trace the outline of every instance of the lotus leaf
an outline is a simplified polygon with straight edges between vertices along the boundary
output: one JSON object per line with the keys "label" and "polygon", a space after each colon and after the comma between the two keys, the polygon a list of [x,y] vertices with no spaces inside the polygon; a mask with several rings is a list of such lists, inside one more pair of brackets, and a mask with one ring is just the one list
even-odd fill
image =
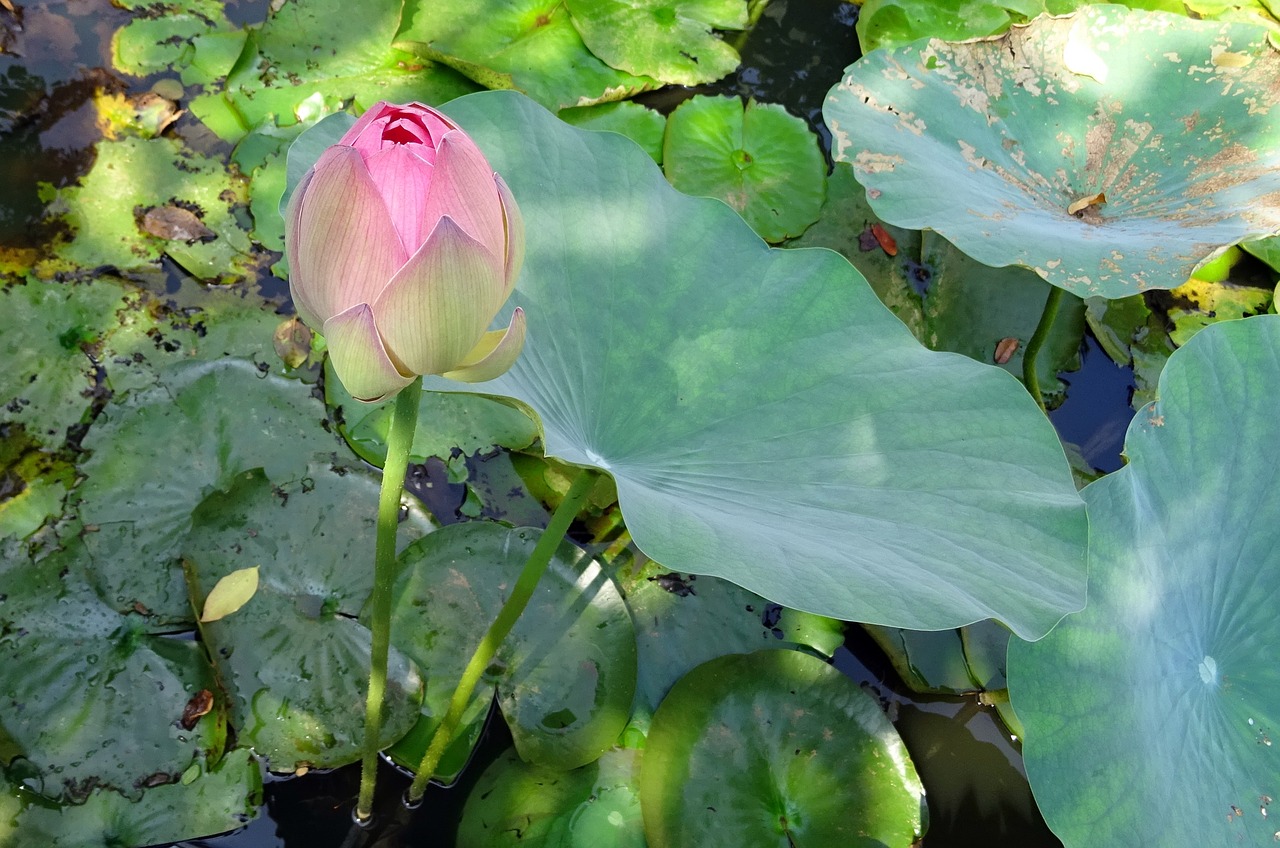
{"label": "lotus leaf", "polygon": [[1008,662],[1010,693],[1026,732],[1024,752],[1027,774],[1046,820],[1069,848],[1102,845],[1270,845],[1278,824],[1267,814],[1272,798],[1280,798],[1280,668],[1275,661],[1280,625],[1273,603],[1280,591],[1280,492],[1269,456],[1275,441],[1275,386],[1280,383],[1280,316],[1261,316],[1210,325],[1172,355],[1159,379],[1158,400],[1142,409],[1129,427],[1125,445],[1130,464],[1084,489],[1091,521],[1089,605],[1036,644],[1012,641]]}
{"label": "lotus leaf", "polygon": [[992,266],[1024,265],[1055,285],[1083,296],[1119,297],[1148,288],[1173,288],[1234,242],[1280,231],[1280,122],[1276,121],[1280,56],[1262,26],[1194,20],[1102,4],[1062,18],[1040,18],[996,38],[962,43],[922,40],[894,50],[875,51],[853,65],[829,96],[823,114],[833,134],[835,158],[851,161],[875,212],[887,222],[914,229],[933,228],[975,259]]}
{"label": "lotus leaf", "polygon": [[[507,375],[476,388],[525,402],[540,417],[547,453],[572,463],[600,467],[613,475],[629,532],[643,552],[675,571],[720,575],[786,606],[840,618],[935,630],[996,616],[1021,635],[1041,635],[1083,600],[1084,515],[1056,437],[1034,403],[1009,375],[958,356],[928,352],[879,302],[861,277],[840,255],[824,250],[771,250],[723,203],[676,193],[641,149],[619,135],[578,131],[514,93],[490,92],[458,100],[449,109],[509,181],[526,217],[543,223],[530,233],[524,272],[511,304],[525,307],[530,330],[522,358]],[[432,379],[430,389],[458,390],[457,384]]]}

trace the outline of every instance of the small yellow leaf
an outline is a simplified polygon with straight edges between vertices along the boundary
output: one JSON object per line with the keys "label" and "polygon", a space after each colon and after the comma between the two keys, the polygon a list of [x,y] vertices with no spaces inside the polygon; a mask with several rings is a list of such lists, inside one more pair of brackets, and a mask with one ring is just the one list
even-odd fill
{"label": "small yellow leaf", "polygon": [[1071,203],[1066,209],[1069,214],[1078,216],[1090,207],[1100,205],[1106,203],[1105,193],[1099,193],[1081,198]]}
{"label": "small yellow leaf", "polygon": [[256,593],[259,582],[259,565],[250,568],[240,569],[230,573],[220,579],[207,596],[201,621],[206,622],[216,621],[237,611]]}

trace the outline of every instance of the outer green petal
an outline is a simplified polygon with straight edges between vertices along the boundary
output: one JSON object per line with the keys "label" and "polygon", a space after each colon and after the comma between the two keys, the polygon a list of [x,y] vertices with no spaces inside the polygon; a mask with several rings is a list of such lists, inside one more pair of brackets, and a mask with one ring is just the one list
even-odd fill
{"label": "outer green petal", "polygon": [[335,371],[344,386],[353,397],[366,402],[378,402],[395,394],[414,380],[414,375],[406,376],[399,372],[389,356],[376,327],[372,309],[366,304],[359,304],[323,323],[323,331]]}
{"label": "outer green petal", "polygon": [[423,246],[388,285],[373,306],[377,326],[391,356],[407,374],[439,374],[453,369],[463,362],[500,307],[503,275],[500,260],[448,217],[442,218]]}
{"label": "outer green petal", "polygon": [[292,289],[322,323],[357,304],[370,303],[408,258],[385,205],[356,149],[333,146],[318,161],[304,195],[301,191],[296,221],[286,237],[295,243],[289,255],[298,262],[290,267]]}
{"label": "outer green petal", "polygon": [[506,183],[496,172],[494,176],[503,210],[506,230],[505,283],[503,303],[514,289],[523,263],[525,251],[525,232],[523,219],[515,199]]}
{"label": "outer green petal", "polygon": [[523,309],[516,308],[507,329],[488,332],[462,362],[459,368],[446,372],[442,376],[456,381],[476,383],[492,380],[504,373],[513,365],[523,349],[526,326]]}

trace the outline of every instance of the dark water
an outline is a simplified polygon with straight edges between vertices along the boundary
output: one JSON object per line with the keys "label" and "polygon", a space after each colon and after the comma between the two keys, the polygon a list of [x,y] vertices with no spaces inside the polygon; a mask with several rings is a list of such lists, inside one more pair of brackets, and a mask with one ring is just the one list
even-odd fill
{"label": "dark water", "polygon": [[[104,0],[47,0],[26,5],[18,16],[0,9],[0,182],[6,189],[0,208],[0,250],[30,251],[48,237],[36,184],[70,185],[88,172],[97,138],[92,99],[96,89],[132,93],[147,90],[156,80],[136,80],[110,70],[109,36],[128,16]],[[1016,747],[993,712],[971,698],[914,696],[899,682],[881,651],[855,626],[835,665],[882,700],[894,717],[928,790],[932,815],[925,848],[1002,845],[1036,848],[1060,845],[1036,814]],[[375,828],[354,827],[350,818],[359,777],[356,766],[294,778],[268,778],[263,811],[257,820],[234,834],[180,843],[188,848],[337,848],[451,845],[466,793],[484,767],[510,743],[504,725],[494,721],[474,764],[455,789],[430,788],[422,808],[409,812],[399,803],[409,779],[385,763],[380,776]],[[857,55],[854,4],[832,0],[772,0],[747,37],[728,36],[741,51],[745,63],[735,75],[710,87],[668,89],[642,98],[663,112],[695,93],[730,93],[783,104],[810,123],[826,148],[830,141],[820,116],[825,93]],[[1104,471],[1118,468],[1133,375],[1113,365],[1092,340],[1086,341],[1083,369],[1068,376],[1068,399],[1051,417],[1065,439],[1081,445],[1089,462]],[[443,466],[420,469],[418,484],[432,483],[429,506],[446,516],[461,503],[462,490],[446,481]],[[240,24],[263,20],[267,0],[228,2],[227,15]],[[201,131],[188,120],[174,129],[195,139]]]}

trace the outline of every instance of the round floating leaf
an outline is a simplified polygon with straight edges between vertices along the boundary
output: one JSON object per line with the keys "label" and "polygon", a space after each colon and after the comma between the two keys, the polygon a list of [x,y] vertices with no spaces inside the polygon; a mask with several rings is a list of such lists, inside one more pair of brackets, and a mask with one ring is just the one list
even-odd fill
{"label": "round floating leaf", "polygon": [[[579,549],[566,541],[556,552],[529,605],[500,649],[477,691],[467,717],[468,726],[438,772],[447,777],[461,768],[474,742],[496,685],[499,702],[522,759],[566,770],[593,761],[612,745],[625,725],[635,689],[636,653],[634,625],[615,583]],[[422,720],[411,738],[391,753],[415,767],[443,714],[462,671],[497,613],[541,535],[531,528],[511,529],[485,522],[450,525],[413,544],[400,556],[403,573],[393,606],[393,644],[420,664],[428,681]]]}
{"label": "round floating leaf", "polygon": [[656,79],[633,75],[609,66],[586,48],[562,0],[469,0],[457,3],[430,2],[413,5],[413,13],[397,36],[397,46],[453,67],[488,88],[516,88],[553,110],[623,99],[661,85]]}
{"label": "round floating leaf", "polygon": [[830,665],[799,651],[770,650],[721,657],[695,668],[677,683],[655,714],[641,764],[640,793],[646,834],[650,848],[713,848],[762,844],[832,846],[911,846],[923,833],[924,792],[905,748],[874,698]]}
{"label": "round floating leaf", "polygon": [[[300,766],[331,767],[358,760],[363,737],[363,706],[369,666],[370,632],[355,619],[371,591],[379,481],[373,474],[350,468],[313,465],[299,482],[274,486],[259,470],[240,475],[227,490],[209,495],[192,516],[192,530],[183,545],[184,566],[196,605],[213,604],[213,587],[222,585],[229,575],[257,567],[261,579],[249,603],[223,620],[204,623],[201,628],[222,681],[232,699],[231,718],[241,744],[252,746],[274,771],[293,771]],[[417,672],[400,652],[392,651],[384,706],[383,745],[389,745],[408,732],[416,719],[423,683]],[[431,522],[415,508],[400,537],[414,538],[430,531]]]}
{"label": "round floating leaf", "polygon": [[225,742],[225,709],[220,705],[189,728],[181,724],[187,704],[198,692],[218,690],[203,648],[192,641],[148,634],[143,616],[114,611],[93,593],[84,576],[87,559],[82,545],[73,539],[62,550],[36,564],[17,557],[0,563],[0,757],[10,780],[41,796],[70,803],[82,803],[95,787],[109,789],[135,801],[147,785],[176,782],[191,765],[218,757]]}
{"label": "round floating leaf", "polygon": [[227,359],[212,363],[194,362],[167,371],[164,383],[107,405],[82,443],[92,454],[81,467],[86,479],[77,490],[80,518],[92,529],[84,535],[101,593],[119,610],[140,609],[172,621],[191,621],[193,613],[178,563],[182,542],[190,527],[192,510],[212,491],[227,488],[244,470],[264,468],[269,479],[278,484],[302,479],[313,456],[333,453],[342,444],[321,428],[325,412],[304,384],[262,374],[250,361]]}
{"label": "round floating leaf", "polygon": [[740,64],[740,57],[734,49],[713,34],[712,30],[743,30],[747,24],[747,3],[742,0],[565,0],[573,22],[589,50],[610,65],[635,74],[651,76],[669,83],[691,85],[713,82],[731,73]]}
{"label": "round floating leaf", "polygon": [[558,112],[559,117],[572,125],[591,130],[617,132],[630,138],[647,151],[653,160],[661,165],[663,138],[666,126],[666,118],[660,113],[632,100],[563,109]]}
{"label": "round floating leaf", "polygon": [[683,193],[721,198],[742,215],[761,237],[773,243],[800,234],[819,217],[825,191],[825,164],[815,138],[804,121],[791,115],[778,104],[743,103],[738,98],[697,96],[680,105],[668,118],[662,156],[665,173],[673,185]]}
{"label": "round floating leaf", "polygon": [[[938,630],[994,616],[1024,636],[1040,636],[1084,600],[1085,517],[1056,436],[1037,406],[1008,374],[955,355],[929,352],[885,309],[846,259],[826,250],[771,250],[723,203],[676,193],[643,151],[619,135],[577,131],[517,94],[490,91],[460,100],[448,107],[510,184],[531,227],[522,279],[508,307],[523,306],[530,328],[522,357],[505,376],[474,388],[523,401],[540,416],[547,453],[575,464],[601,467],[613,475],[629,532],[643,552],[674,571],[719,575],[786,606],[840,618]],[[457,391],[460,385],[433,378],[430,389]]]}
{"label": "round floating leaf", "polygon": [[55,806],[24,802],[0,789],[0,844],[8,846],[38,845],[44,848],[87,848],[160,845],[238,829],[254,818],[262,799],[262,780],[258,765],[247,749],[236,749],[208,771],[193,765],[177,782],[155,786],[143,792],[140,800],[131,801],[111,789],[95,789],[82,804]]}
{"label": "round floating leaf", "polygon": [[823,114],[833,134],[836,158],[851,161],[877,215],[901,227],[934,229],[984,265],[1025,265],[1053,284],[1084,296],[1120,297],[1147,288],[1173,288],[1186,280],[1195,267],[1235,242],[1280,230],[1280,123],[1275,118],[1275,80],[1280,74],[1280,53],[1269,44],[1266,29],[1248,24],[1211,22],[1105,5],[1087,7],[1069,17],[1039,19],[995,39],[954,44],[934,40],[870,54],[850,67],[829,96]]}
{"label": "round floating leaf", "polygon": [[1278,826],[1266,809],[1280,794],[1280,619],[1273,604],[1280,591],[1280,492],[1270,456],[1280,411],[1274,388],[1280,381],[1280,316],[1263,316],[1208,326],[1170,357],[1159,381],[1159,400],[1140,411],[1130,426],[1124,447],[1130,464],[1084,489],[1091,522],[1089,605],[1036,644],[1013,641],[1009,654],[1009,682],[1015,708],[1025,727],[1026,770],[1045,819],[1067,845],[1270,845]]}
{"label": "round floating leaf", "polygon": [[646,848],[637,787],[639,751],[613,749],[591,764],[566,772],[526,763],[511,751],[486,768],[468,797],[459,828],[457,848],[503,848],[508,845],[523,848]]}

